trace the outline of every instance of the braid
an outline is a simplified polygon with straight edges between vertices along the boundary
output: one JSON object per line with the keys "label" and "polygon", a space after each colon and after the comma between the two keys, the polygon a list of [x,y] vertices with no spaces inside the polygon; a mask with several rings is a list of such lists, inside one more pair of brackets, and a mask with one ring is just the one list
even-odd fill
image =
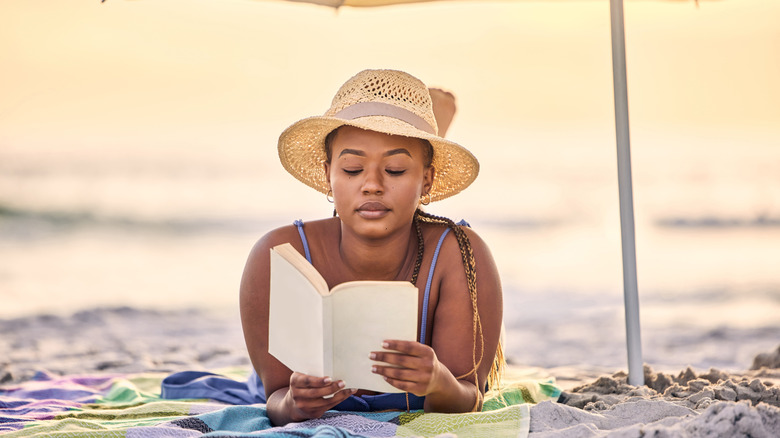
{"label": "braid", "polygon": [[[414,220],[414,224],[416,232],[417,240],[417,255],[412,277],[411,283],[416,285],[416,283],[421,267],[424,250],[424,241],[420,224],[419,220]],[[424,324],[426,322],[421,322]]]}
{"label": "braid", "polygon": [[[434,215],[422,211],[418,209],[415,214],[414,220],[418,235],[418,251],[422,246],[422,239],[419,222],[445,224],[453,231],[458,243],[467,279],[467,284],[473,312],[473,342],[472,359],[473,369],[469,372],[456,378],[463,378],[473,373],[478,394],[475,408],[478,406],[481,394],[478,381],[477,370],[482,362],[484,355],[484,339],[481,320],[478,310],[476,276],[476,265],[472,247],[467,234],[461,227],[448,218]],[[488,387],[497,387],[500,381],[500,374],[503,368],[504,362],[503,348],[499,341],[496,354],[488,376]],[[480,352],[477,359],[477,335],[479,335]]]}

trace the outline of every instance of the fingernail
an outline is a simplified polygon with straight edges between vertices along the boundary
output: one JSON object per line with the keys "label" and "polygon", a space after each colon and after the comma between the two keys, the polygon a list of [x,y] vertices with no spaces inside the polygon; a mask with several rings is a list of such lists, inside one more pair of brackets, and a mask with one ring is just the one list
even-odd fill
{"label": "fingernail", "polygon": [[349,390],[352,392],[350,393],[355,394],[358,390],[357,388],[353,388]]}
{"label": "fingernail", "polygon": [[383,348],[389,348],[389,343],[387,342],[383,342],[382,345]]}
{"label": "fingernail", "polygon": [[345,387],[345,383],[343,381],[339,381],[338,383],[338,387],[340,388],[344,388]]}
{"label": "fingernail", "polygon": [[330,377],[326,377],[325,379],[324,377],[324,383],[327,384],[328,384],[332,383],[332,379]]}
{"label": "fingernail", "polygon": [[376,353],[372,353],[374,352],[370,353],[370,359],[374,360],[374,358],[375,360],[377,356]]}
{"label": "fingernail", "polygon": [[372,372],[375,373],[377,372],[377,367],[372,367]]}

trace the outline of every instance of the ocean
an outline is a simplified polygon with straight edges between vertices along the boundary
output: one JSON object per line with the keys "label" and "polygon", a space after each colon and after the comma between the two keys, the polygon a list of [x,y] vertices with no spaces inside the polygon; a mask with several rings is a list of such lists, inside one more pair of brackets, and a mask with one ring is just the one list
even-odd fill
{"label": "ocean", "polygon": [[[200,308],[221,314],[238,324],[237,302],[239,281],[249,249],[264,232],[299,218],[309,220],[330,216],[332,207],[323,196],[303,186],[284,172],[275,156],[275,136],[268,135],[268,148],[257,147],[255,140],[211,147],[148,145],[134,147],[44,144],[0,147],[0,319],[45,313],[69,314],[85,308],[125,306],[160,309]],[[716,137],[700,133],[658,134],[640,128],[632,147],[643,360],[658,370],[686,367],[746,370],[755,354],[775,349],[780,341],[780,141],[772,136],[757,140],[744,133]],[[549,131],[527,132],[520,147],[513,133],[494,132],[488,147],[472,148],[483,166],[477,182],[458,197],[430,205],[428,212],[467,220],[491,247],[502,276],[505,303],[506,351],[512,363],[549,367],[582,364],[626,369],[616,165],[611,132],[574,131],[566,133]],[[477,135],[465,131],[463,144],[476,144]]]}

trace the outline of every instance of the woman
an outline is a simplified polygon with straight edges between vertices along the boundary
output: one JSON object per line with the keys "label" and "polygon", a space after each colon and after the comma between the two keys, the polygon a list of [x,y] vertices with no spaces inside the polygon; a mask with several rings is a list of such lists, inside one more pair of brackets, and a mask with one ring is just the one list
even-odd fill
{"label": "woman", "polygon": [[[242,277],[240,299],[242,323],[249,355],[265,390],[269,418],[277,425],[319,417],[329,409],[357,410],[423,409],[427,412],[466,412],[479,409],[489,373],[502,361],[498,345],[502,316],[501,287],[496,267],[487,246],[472,230],[422,212],[419,205],[451,196],[466,188],[478,175],[478,161],[464,148],[438,136],[429,91],[421,81],[405,73],[391,70],[369,70],[358,73],[341,87],[325,116],[300,120],[282,133],[278,142],[281,164],[296,178],[323,193],[335,204],[334,217],[275,229],[260,239],[251,251]],[[375,394],[349,387],[326,376],[309,376],[289,369],[268,353],[269,249],[287,241],[301,253],[305,253],[330,286],[353,280],[407,280],[417,285],[419,292],[418,342],[389,340],[370,356],[377,362],[372,370],[404,394]]]}

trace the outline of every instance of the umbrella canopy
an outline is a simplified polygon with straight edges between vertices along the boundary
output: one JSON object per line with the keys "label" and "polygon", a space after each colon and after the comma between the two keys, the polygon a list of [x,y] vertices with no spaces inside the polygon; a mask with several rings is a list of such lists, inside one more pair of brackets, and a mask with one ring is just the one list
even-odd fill
{"label": "umbrella canopy", "polygon": [[[342,6],[359,7],[368,7],[394,5],[398,4],[417,3],[440,1],[458,1],[456,0],[286,0],[288,1],[305,3],[309,3],[338,8]],[[688,0],[666,0],[669,1],[690,1]],[[698,0],[693,0],[694,2],[698,4]]]}
{"label": "umbrella canopy", "polygon": [[437,1],[438,0],[289,0],[289,1],[310,3],[333,7],[337,8],[343,6],[363,7],[382,6],[396,4],[413,3]]}

